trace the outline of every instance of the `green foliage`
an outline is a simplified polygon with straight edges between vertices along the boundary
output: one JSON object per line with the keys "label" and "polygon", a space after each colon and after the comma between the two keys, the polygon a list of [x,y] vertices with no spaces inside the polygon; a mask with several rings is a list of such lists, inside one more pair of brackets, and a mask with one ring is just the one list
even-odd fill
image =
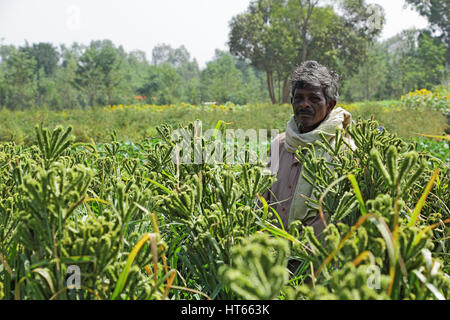
{"label": "green foliage", "polygon": [[[171,177],[181,177],[176,180],[163,178],[163,174],[157,174],[153,181],[167,181],[165,188],[155,183],[164,193],[158,197],[157,209],[168,217],[170,222],[180,224],[185,235],[180,253],[180,257],[192,274],[199,279],[203,291],[214,298],[232,298],[231,293],[226,290],[219,275],[220,267],[230,262],[230,249],[254,232],[261,212],[251,212],[257,201],[257,194],[261,193],[271,185],[274,180],[269,176],[261,174],[261,167],[250,168],[247,164],[233,168],[211,166],[206,164],[194,165],[180,164],[177,171],[171,173]],[[170,131],[163,134],[163,139],[169,139]],[[203,148],[207,147],[208,141],[202,141]]]}
{"label": "green foliage", "polygon": [[319,285],[312,287],[305,285],[301,286],[295,290],[291,288],[287,288],[286,299],[293,300],[305,299],[306,300],[385,300],[390,298],[385,293],[389,284],[389,277],[384,275],[378,281],[381,283],[373,285],[378,285],[377,290],[368,286],[371,282],[370,278],[374,273],[369,266],[364,265],[356,267],[351,263],[347,263],[339,270],[333,273],[328,285],[329,286]]}
{"label": "green foliage", "polygon": [[[149,230],[150,218],[137,208],[136,203],[146,204],[144,198],[149,196],[149,190],[137,187],[135,183],[144,183],[138,176],[131,181],[115,177],[115,167],[106,168],[104,160],[110,159],[117,165],[118,154],[106,157],[96,152],[90,160],[78,161],[91,154],[85,150],[74,156],[70,136],[71,128],[65,131],[60,127],[53,131],[36,127],[40,145],[26,151],[11,145],[2,145],[2,149],[10,152],[2,154],[2,160],[10,166],[1,166],[8,180],[1,182],[0,191],[7,201],[0,205],[0,217],[3,222],[0,235],[2,244],[0,251],[2,259],[2,281],[5,285],[2,295],[7,299],[54,299],[111,299],[117,282],[124,271],[127,256],[144,232]],[[164,293],[164,281],[168,279],[168,270],[164,271],[157,261],[164,253],[165,243],[156,235],[135,251],[134,264],[127,269],[127,276],[119,293],[121,299],[159,299]],[[72,289],[66,284],[68,268],[74,265],[80,267],[82,288]],[[142,267],[154,265],[155,277],[150,277]],[[125,162],[122,169],[131,168]],[[88,197],[89,192],[94,198]]]}
{"label": "green foliage", "polygon": [[422,151],[431,153],[434,156],[438,158],[444,162],[450,165],[450,141],[443,139],[439,141],[432,139],[421,137],[415,139],[414,144],[415,142],[415,149],[418,151]]}
{"label": "green foliage", "polygon": [[174,48],[164,43],[153,47],[150,62],[142,50],[125,52],[122,46],[113,44],[110,40],[96,40],[87,45],[76,43],[56,47],[50,43],[35,43],[22,46],[0,45],[0,107],[15,110],[26,110],[35,106],[55,110],[94,107],[101,105],[126,104],[141,102],[164,104],[184,102],[198,104],[210,101],[221,103],[232,102],[237,104],[256,103],[289,104],[289,76],[298,63],[307,60],[316,60],[337,72],[340,77],[340,96],[348,102],[379,99],[396,99],[412,90],[449,84],[449,54],[448,6],[445,1],[408,0],[409,5],[430,21],[430,27],[420,30],[414,29],[406,30],[385,41],[376,40],[385,22],[383,8],[363,1],[346,0],[336,2],[309,0],[254,0],[249,3],[247,10],[233,17],[230,22],[229,43],[231,57],[223,53],[218,54],[201,69],[195,58],[191,57],[184,45]]}
{"label": "green foliage", "polygon": [[56,48],[50,43],[40,43],[34,44],[30,47],[27,42],[26,45],[22,50],[24,52],[28,54],[30,58],[34,59],[36,62],[36,66],[35,73],[38,73],[40,69],[44,69],[43,70],[46,76],[50,76],[56,71],[59,58],[59,55]]}
{"label": "green foliage", "polygon": [[[109,131],[104,129],[116,130],[118,139],[136,144],[146,138],[156,136],[156,127],[162,123],[167,123],[174,128],[180,123],[186,123],[200,119],[204,127],[214,128],[219,118],[229,123],[228,128],[253,129],[273,129],[284,130],[287,118],[292,114],[292,107],[288,105],[275,105],[263,104],[210,106],[182,104],[172,106],[161,106],[140,110],[141,105],[123,106],[123,110],[116,108],[117,110],[92,108],[87,108],[83,110],[62,110],[56,112],[52,110],[35,108],[22,112],[12,112],[8,110],[0,110],[0,141],[12,141],[29,145],[37,142],[35,136],[34,127],[42,122],[51,129],[55,128],[59,125],[72,126],[74,135],[77,142],[111,142]],[[398,108],[398,101],[388,101],[384,102],[375,102],[359,103],[348,105],[340,105],[352,113],[354,119],[368,119],[373,115],[382,127],[404,139],[414,140],[418,134],[441,135],[447,127],[446,119],[440,112],[429,110],[413,110],[409,108]],[[102,119],[102,125],[98,126],[98,119]]]}
{"label": "green foliage", "polygon": [[439,85],[448,86],[449,72],[447,64],[449,51],[445,42],[438,38],[433,37],[428,30],[407,29],[391,38],[378,43],[368,44],[367,54],[362,61],[358,71],[342,83],[341,96],[348,102],[364,100],[389,99],[397,99],[408,92],[424,88],[430,89]]}
{"label": "green foliage", "polygon": [[[331,155],[332,163],[318,156],[318,150],[310,148],[305,154],[298,152],[305,178],[314,185],[314,199],[309,199],[309,206],[328,213],[327,226],[320,236],[301,221],[293,222],[288,233],[272,226],[276,219],[266,208],[259,208],[259,196],[274,182],[274,177],[262,174],[263,164],[239,164],[177,163],[171,160],[176,140],[170,125],[157,127],[157,137],[132,144],[121,143],[114,131],[108,143],[72,143],[71,129],[35,127],[38,145],[26,147],[11,142],[0,144],[0,247],[0,271],[1,295],[6,299],[201,299],[205,296],[218,299],[449,299],[449,190],[450,178],[448,165],[385,130],[379,130],[376,122],[367,120],[358,122],[348,132],[357,146],[353,150],[339,131],[332,146],[325,140],[317,146]],[[81,289],[71,288],[68,269],[78,266],[81,273]],[[206,152],[213,142],[199,136],[200,152]],[[193,134],[194,123],[179,128]],[[223,122],[219,122],[215,129],[224,133]],[[300,263],[294,270],[287,265],[293,261]]]}
{"label": "green foliage", "polygon": [[85,100],[89,106],[95,106],[99,104],[109,104],[113,103],[113,91],[118,91],[123,80],[120,68],[121,60],[120,53],[111,42],[106,40],[102,42],[92,41],[90,45],[80,57],[75,74],[73,85],[85,95]]}
{"label": "green foliage", "polygon": [[362,102],[342,106],[347,110],[352,113],[354,119],[367,119],[372,118],[380,123],[382,128],[396,134],[400,137],[406,140],[411,141],[415,140],[419,134],[436,135],[442,135],[448,128],[448,121],[441,111],[425,108],[411,108],[407,105],[403,105],[400,101],[391,100],[393,101],[384,101]]}
{"label": "green foliage", "polygon": [[449,106],[450,102],[450,89],[443,87],[438,87],[434,92],[424,89],[408,93],[408,95],[402,96],[401,99],[402,104],[409,108],[416,109],[434,110],[437,111],[442,112],[445,116],[450,117],[450,110]]}
{"label": "green foliage", "polygon": [[389,60],[389,71],[386,82],[387,86],[387,90],[392,92],[391,98],[397,98],[407,92],[425,88],[431,88],[436,85],[445,84],[448,80],[448,73],[445,66],[446,56],[446,49],[444,43],[438,39],[431,37],[428,32],[420,30],[412,29],[405,31],[389,40],[384,44],[392,53]]}
{"label": "green foliage", "polygon": [[246,240],[241,245],[234,247],[231,251],[231,265],[221,267],[221,274],[229,288],[244,299],[251,300],[270,300],[278,297],[280,291],[288,279],[287,267],[287,258],[289,251],[289,247],[287,241],[283,239],[272,238],[265,233],[258,233]]}
{"label": "green foliage", "polygon": [[45,168],[48,169],[50,163],[55,162],[70,145],[72,142],[69,136],[72,130],[72,127],[69,127],[66,132],[62,133],[62,127],[58,127],[50,134],[49,129],[38,128],[36,125],[35,129],[38,142],[38,146],[45,163]]}
{"label": "green foliage", "polygon": [[238,104],[244,104],[248,101],[261,101],[261,94],[255,98],[254,95],[261,91],[259,87],[260,85],[251,68],[247,69],[248,74],[247,76],[237,68],[235,59],[231,54],[217,50],[214,60],[207,63],[206,68],[202,71],[201,76],[203,99],[210,101],[214,101],[218,103],[234,102]]}
{"label": "green foliage", "polygon": [[[40,43],[17,48],[4,45],[0,46],[0,106],[15,110],[23,110],[35,106],[54,110],[69,109],[77,109],[107,105],[143,102],[162,104],[178,103],[182,101],[199,104],[208,101],[244,103],[266,101],[264,78],[262,74],[247,63],[230,56],[233,67],[229,68],[230,60],[224,59],[211,61],[211,67],[200,70],[197,61],[191,58],[185,47],[173,48],[164,44],[156,46],[153,50],[152,64],[147,60],[144,52],[137,50],[126,53],[121,46],[116,47],[110,40],[93,41],[87,46],[75,43],[68,47],[62,44],[59,50],[48,43]],[[63,63],[58,64],[59,57]]]}
{"label": "green foliage", "polygon": [[[250,3],[247,11],[233,17],[230,23],[230,52],[242,59],[251,61],[252,65],[265,72],[267,76],[267,86],[272,103],[289,103],[289,77],[296,64],[308,60],[317,60],[341,73],[354,72],[364,57],[366,49],[365,45],[366,41],[371,41],[381,29],[369,27],[370,20],[368,7],[364,1],[360,2],[342,1],[341,15],[324,1],[297,0],[293,1],[274,1],[258,0]],[[380,28],[384,20],[382,12],[380,18]]]}
{"label": "green foliage", "polygon": [[[437,36],[429,30],[409,30],[379,44],[373,39],[382,29],[371,27],[366,1],[340,1],[339,13],[325,1],[278,1],[252,0],[247,11],[234,17],[230,24],[230,54],[218,51],[202,71],[183,45],[176,49],[164,44],[154,47],[151,65],[141,50],[128,53],[107,40],[56,48],[47,42],[19,47],[0,45],[0,287],[0,299],[201,299],[206,296],[215,299],[450,299],[449,192],[448,139],[437,142],[420,138],[407,142],[418,133],[441,136],[447,126],[448,108],[448,40],[443,20],[445,8],[442,1],[408,1],[442,33]],[[173,129],[179,128],[192,133],[194,119],[201,119],[204,126],[225,132],[224,122],[237,129],[284,129],[292,110],[291,106],[258,104],[269,99],[272,103],[289,101],[289,75],[297,62],[312,58],[336,70],[341,76],[341,94],[347,101],[397,98],[412,90],[436,87],[431,95],[426,89],[403,97],[398,101],[359,103],[352,113],[366,120],[359,120],[348,132],[357,147],[353,149],[339,132],[333,145],[324,140],[317,148],[298,153],[306,180],[314,186],[313,199],[307,199],[309,207],[327,213],[327,226],[320,236],[299,220],[287,232],[273,227],[276,217],[265,207],[259,208],[259,198],[275,180],[262,174],[263,164],[176,164],[171,157],[174,147]],[[70,288],[69,271],[73,266],[81,270],[81,288]],[[203,153],[215,145],[202,138],[193,147]],[[133,107],[96,108],[96,105],[137,104]],[[318,156],[318,148],[332,156],[330,163]],[[175,105],[148,107],[140,102]],[[204,106],[205,101],[215,101],[226,105]],[[236,145],[248,157],[251,151]]]}
{"label": "green foliage", "polygon": [[3,63],[2,61],[2,74],[4,73],[2,81],[2,96],[1,100],[3,105],[14,110],[22,110],[29,108],[33,105],[37,87],[36,72],[35,74],[36,61],[24,52],[16,50],[14,48],[9,54],[8,59]]}
{"label": "green foliage", "polygon": [[150,103],[159,104],[165,104],[178,103],[182,95],[182,78],[177,72],[175,68],[166,63],[158,66],[151,66],[148,71],[148,75],[144,78],[145,83],[142,87],[138,89],[138,92],[148,97],[147,99]]}
{"label": "green foliage", "polygon": [[406,0],[406,2],[409,6],[420,14],[426,17],[431,26],[431,31],[440,31],[442,39],[448,44],[450,39],[450,27],[448,23],[450,7],[448,2],[444,1],[438,1],[434,0],[430,1],[412,0]]}
{"label": "green foliage", "polygon": [[[439,259],[431,257],[430,249],[437,257],[446,245],[442,231],[431,232],[437,225],[425,218],[434,216],[448,233],[447,218],[450,214],[449,209],[441,204],[448,198],[441,193],[448,188],[448,170],[443,163],[423,153],[419,154],[412,150],[412,145],[404,142],[387,132],[378,130],[377,123],[370,121],[361,121],[348,132],[356,144],[356,149],[341,149],[344,145],[338,133],[335,145],[331,146],[325,140],[318,145],[333,156],[333,163],[325,163],[323,159],[317,158],[310,149],[306,154],[296,153],[304,164],[305,178],[313,184],[316,200],[323,196],[322,210],[328,213],[328,226],[318,239],[311,227],[303,227],[298,243],[293,243],[296,255],[313,264],[315,288],[301,287],[295,294],[290,290],[288,297],[321,298],[319,297],[354,299],[386,298],[381,291],[376,293],[363,286],[357,285],[355,281],[366,281],[367,277],[360,277],[345,270],[350,262],[356,265],[368,257],[368,262],[380,272],[381,280],[390,277],[389,290],[385,291],[391,299],[418,298],[425,299],[434,298],[441,299],[447,295],[448,275],[440,269],[441,263]],[[444,170],[441,176],[443,180],[434,188],[428,196],[438,200],[439,204],[432,201],[421,208],[420,214],[423,218],[417,221],[411,208],[418,207],[419,198],[424,192],[424,187],[432,175],[427,163],[439,166]],[[359,186],[359,190],[354,189],[347,179],[338,179],[353,174]],[[430,269],[432,265],[436,266],[433,275],[421,276],[425,271]],[[357,205],[356,195],[364,199],[364,211],[361,203]],[[319,202],[311,199],[310,208],[316,208]],[[448,262],[447,254],[440,256]],[[333,166],[333,171],[329,170],[327,165]],[[334,271],[336,267],[340,269],[343,265],[343,270]],[[435,211],[440,213],[438,217],[434,215]],[[384,291],[388,286],[381,285]]]}
{"label": "green foliage", "polygon": [[166,63],[174,67],[179,67],[188,63],[190,59],[190,55],[187,50],[183,45],[178,48],[174,49],[168,44],[159,44],[154,47],[152,51],[152,64],[157,65],[161,65]]}
{"label": "green foliage", "polygon": [[341,97],[347,101],[373,101],[382,99],[386,99],[389,95],[384,85],[387,79],[389,65],[388,62],[388,57],[383,49],[382,45],[378,43],[375,43],[368,47],[367,55],[363,61],[356,74],[343,83],[340,93]]}

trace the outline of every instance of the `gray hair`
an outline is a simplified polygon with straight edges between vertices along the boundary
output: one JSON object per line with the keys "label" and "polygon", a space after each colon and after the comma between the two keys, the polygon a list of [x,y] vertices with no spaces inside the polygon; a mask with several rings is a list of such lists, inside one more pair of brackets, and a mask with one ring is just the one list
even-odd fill
{"label": "gray hair", "polygon": [[291,78],[292,97],[297,88],[322,88],[327,102],[332,101],[338,101],[339,97],[338,88],[338,83],[339,77],[337,73],[329,70],[324,66],[315,61],[305,61],[293,71]]}

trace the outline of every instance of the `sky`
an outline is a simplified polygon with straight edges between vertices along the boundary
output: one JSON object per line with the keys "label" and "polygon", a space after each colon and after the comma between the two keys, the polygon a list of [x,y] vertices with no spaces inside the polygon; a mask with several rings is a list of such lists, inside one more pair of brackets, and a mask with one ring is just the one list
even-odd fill
{"label": "sky", "polygon": [[[229,23],[232,17],[246,10],[251,0],[99,0],[0,0],[0,43],[7,44],[24,45],[26,39],[29,43],[50,42],[57,46],[61,44],[71,45],[74,41],[88,45],[91,40],[110,39],[116,45],[122,45],[127,52],[138,49],[146,52],[147,59],[151,62],[151,53],[154,46],[165,43],[175,48],[184,45],[193,58],[197,60],[201,68],[214,57],[215,49],[227,50]],[[423,28],[427,26],[427,20],[410,9],[403,8],[405,0],[367,0],[367,3],[378,3],[385,9],[386,23],[380,36],[383,40],[411,27]]]}

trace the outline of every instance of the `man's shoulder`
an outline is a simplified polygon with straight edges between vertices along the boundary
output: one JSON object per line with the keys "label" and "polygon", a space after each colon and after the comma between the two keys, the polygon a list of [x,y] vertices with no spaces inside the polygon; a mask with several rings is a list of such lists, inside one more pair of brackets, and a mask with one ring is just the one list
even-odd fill
{"label": "man's shoulder", "polygon": [[278,142],[279,144],[284,146],[284,145],[286,138],[286,133],[284,132],[279,134],[273,139],[273,142]]}
{"label": "man's shoulder", "polygon": [[279,156],[280,155],[286,152],[285,145],[286,137],[286,133],[284,132],[275,136],[272,140],[270,148],[270,153],[274,152],[272,151],[278,152]]}

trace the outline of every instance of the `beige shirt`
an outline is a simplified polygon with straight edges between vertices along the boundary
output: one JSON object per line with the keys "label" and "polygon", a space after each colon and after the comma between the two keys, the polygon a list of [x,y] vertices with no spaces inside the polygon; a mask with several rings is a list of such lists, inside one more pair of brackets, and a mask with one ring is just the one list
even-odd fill
{"label": "beige shirt", "polygon": [[[288,229],[288,220],[292,199],[301,169],[301,165],[296,158],[296,154],[288,152],[284,146],[285,142],[285,133],[281,133],[275,137],[273,143],[279,143],[279,162],[278,171],[276,174],[276,180],[270,188],[265,192],[263,196],[269,205],[278,213],[285,228]],[[269,161],[269,167],[271,164]]]}
{"label": "beige shirt", "polygon": [[[284,145],[285,143],[285,133],[281,133],[275,137],[273,143],[279,143],[279,163],[278,170],[276,174],[276,180],[273,184],[263,195],[268,204],[278,213],[285,229],[289,230],[288,219],[293,196],[298,181],[302,166],[297,159],[296,155],[287,151]],[[316,235],[320,234],[323,229],[323,225],[318,214],[316,217],[307,221],[302,221],[305,225],[313,226]],[[268,166],[271,166],[271,162],[269,162]],[[277,222],[277,226],[280,227],[280,226]]]}

